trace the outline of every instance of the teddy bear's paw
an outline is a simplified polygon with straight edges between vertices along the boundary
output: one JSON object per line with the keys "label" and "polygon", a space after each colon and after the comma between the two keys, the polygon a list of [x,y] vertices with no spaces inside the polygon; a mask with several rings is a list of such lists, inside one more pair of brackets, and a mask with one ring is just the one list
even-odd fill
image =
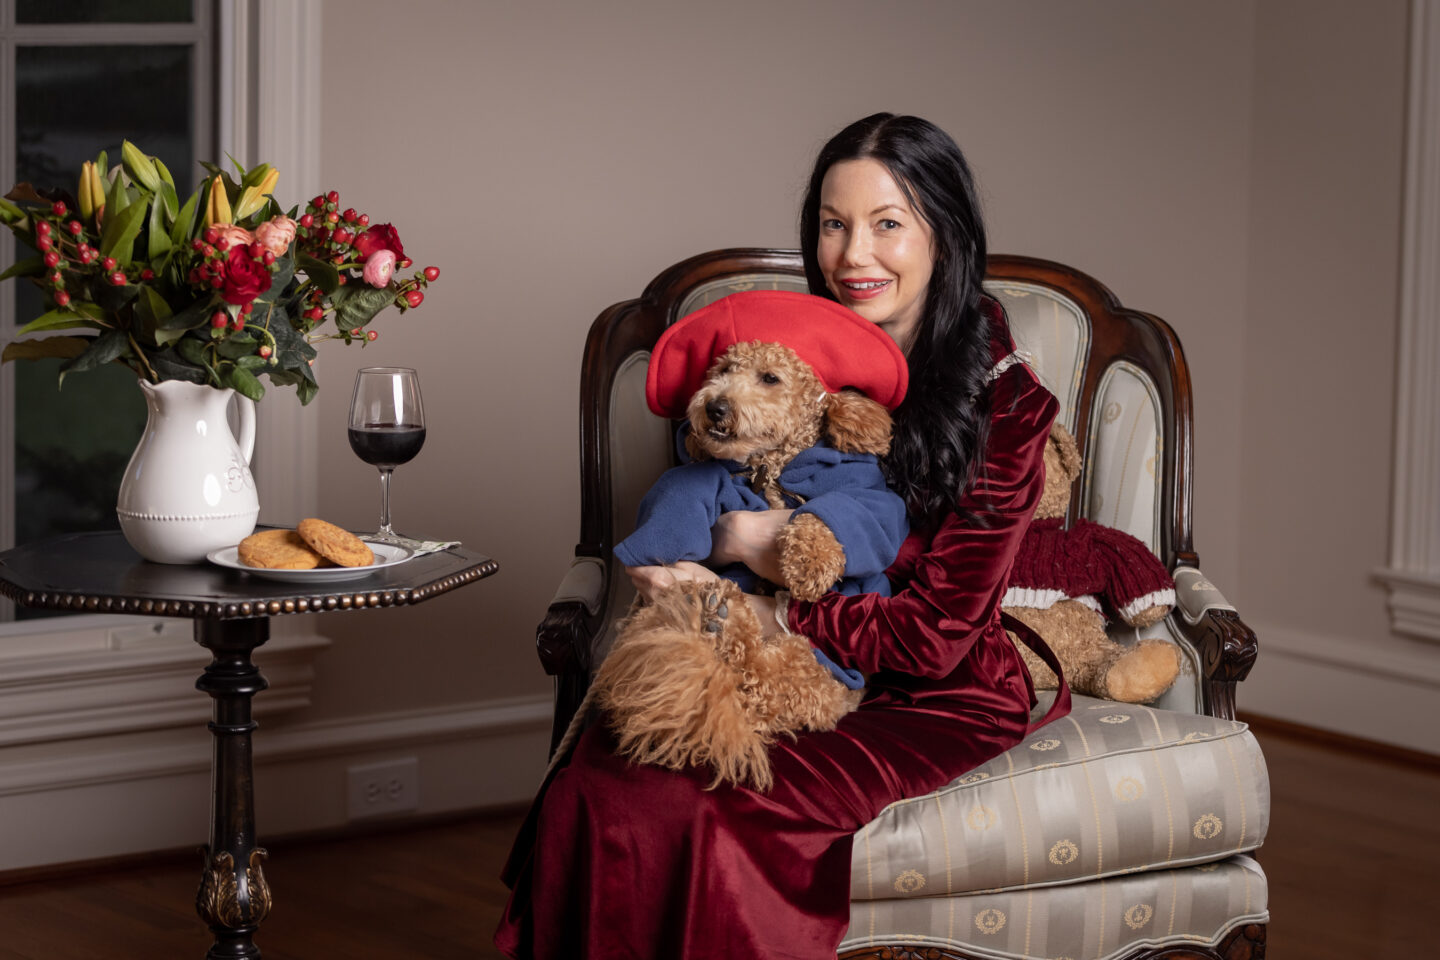
{"label": "teddy bear's paw", "polygon": [[1125,653],[1111,665],[1105,675],[1103,695],[1114,700],[1132,703],[1143,703],[1152,701],[1169,689],[1179,673],[1179,651],[1169,642],[1156,640],[1141,643]]}
{"label": "teddy bear's paw", "polygon": [[830,591],[844,574],[845,566],[844,549],[828,526],[814,514],[803,513],[795,516],[780,530],[776,541],[781,572],[786,586],[797,600],[814,600]]}

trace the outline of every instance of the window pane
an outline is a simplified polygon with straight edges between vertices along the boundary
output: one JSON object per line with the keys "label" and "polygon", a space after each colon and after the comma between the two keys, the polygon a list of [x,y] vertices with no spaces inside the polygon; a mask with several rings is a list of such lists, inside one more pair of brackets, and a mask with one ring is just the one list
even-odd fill
{"label": "window pane", "polygon": [[81,163],[105,148],[112,164],[119,163],[121,139],[129,139],[149,154],[158,156],[171,171],[183,196],[195,187],[195,159],[192,154],[191,47],[187,45],[120,45],[116,46],[20,47],[16,53],[16,177],[40,186],[66,186],[74,193]]}
{"label": "window pane", "polygon": [[[119,161],[121,139],[130,139],[168,164],[183,196],[192,190],[196,179],[191,130],[191,47],[179,45],[128,46],[21,47],[16,50],[16,180],[74,190],[81,162],[106,148],[112,163]],[[71,531],[118,528],[114,510],[121,476],[145,425],[145,406],[133,374],[119,364],[69,377],[62,392],[57,386],[58,361],[15,363],[15,526],[17,543]],[[13,296],[17,327],[44,312],[43,299],[33,284],[22,281],[0,286],[0,295]],[[34,612],[16,609],[22,619]]]}
{"label": "window pane", "polygon": [[62,23],[132,23],[191,22],[194,18],[191,0],[16,0],[16,22],[23,24]]}

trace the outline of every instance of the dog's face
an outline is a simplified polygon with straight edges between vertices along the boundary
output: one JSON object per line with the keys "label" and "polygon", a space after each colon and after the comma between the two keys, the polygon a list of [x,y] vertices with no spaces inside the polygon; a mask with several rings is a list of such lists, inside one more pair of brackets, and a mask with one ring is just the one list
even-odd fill
{"label": "dog's face", "polygon": [[691,428],[688,444],[692,456],[742,461],[781,449],[792,455],[818,442],[824,420],[825,389],[810,367],[791,350],[781,344],[753,341],[731,345],[711,366],[703,383],[690,401],[687,412]]}

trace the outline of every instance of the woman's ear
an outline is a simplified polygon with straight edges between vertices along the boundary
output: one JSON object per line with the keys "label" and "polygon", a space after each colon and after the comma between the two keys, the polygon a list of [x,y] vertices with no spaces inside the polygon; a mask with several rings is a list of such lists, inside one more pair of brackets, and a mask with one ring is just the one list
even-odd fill
{"label": "woman's ear", "polygon": [[892,420],[884,406],[860,393],[852,390],[843,390],[837,393],[826,393],[824,402],[825,434],[834,448],[842,452],[882,455],[888,453],[891,442]]}

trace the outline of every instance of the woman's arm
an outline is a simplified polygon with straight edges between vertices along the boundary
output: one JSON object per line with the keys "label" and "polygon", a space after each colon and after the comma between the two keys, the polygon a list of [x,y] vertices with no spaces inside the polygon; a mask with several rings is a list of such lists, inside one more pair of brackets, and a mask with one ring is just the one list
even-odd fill
{"label": "woman's arm", "polygon": [[788,625],[836,661],[868,673],[889,670],[930,677],[945,676],[955,668],[996,615],[1012,562],[1044,487],[1043,455],[1050,427],[1058,409],[1057,400],[1023,367],[1014,367],[995,382],[992,421],[985,465],[961,506],[985,514],[987,526],[968,524],[952,513],[935,534],[928,552],[917,561],[914,576],[905,588],[890,598],[869,594],[854,596],[829,595],[812,603],[793,601],[789,604]]}

